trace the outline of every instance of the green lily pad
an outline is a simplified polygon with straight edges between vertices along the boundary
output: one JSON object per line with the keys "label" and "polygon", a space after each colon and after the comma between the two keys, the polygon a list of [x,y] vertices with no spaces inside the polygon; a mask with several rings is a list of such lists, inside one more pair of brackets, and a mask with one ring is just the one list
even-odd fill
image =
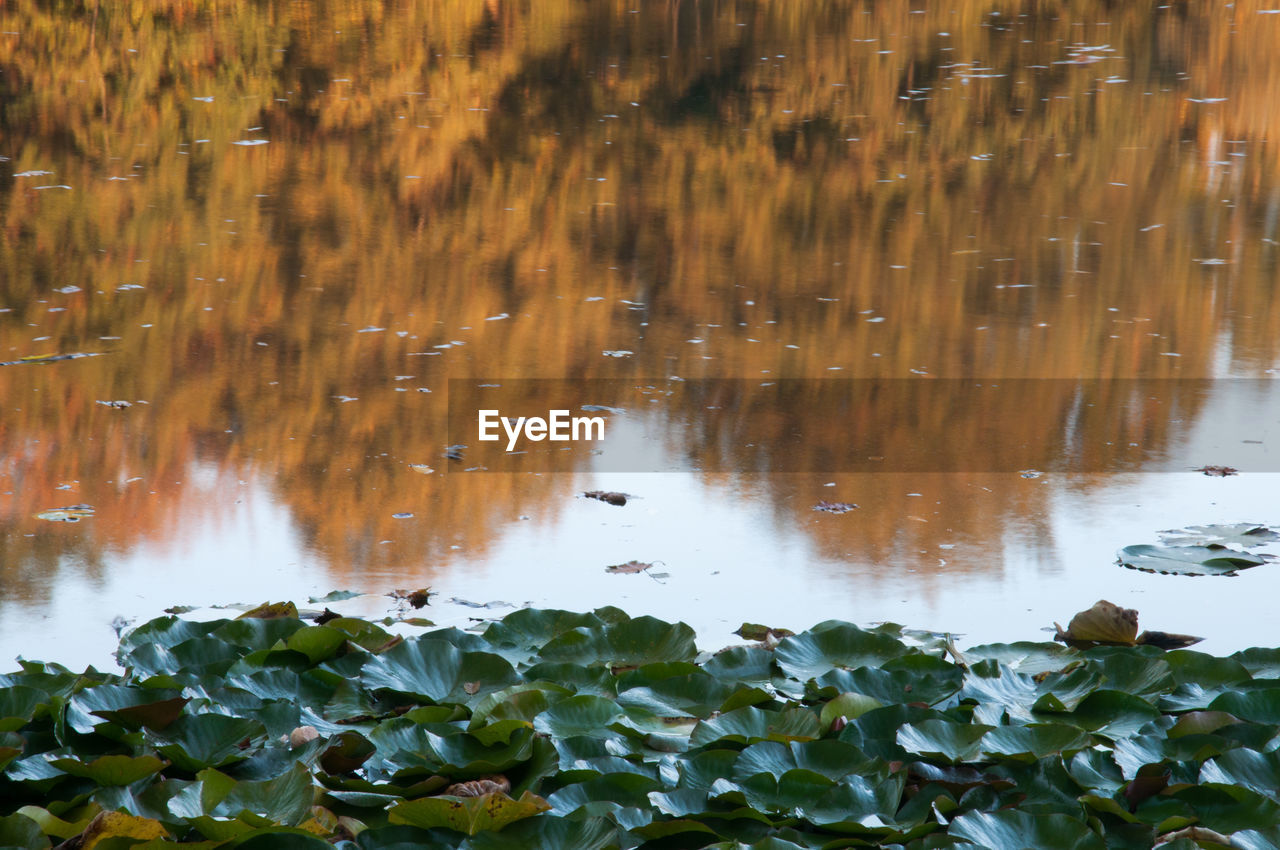
{"label": "green lily pad", "polygon": [[159,772],[168,763],[154,756],[131,757],[126,755],[104,755],[86,763],[74,758],[59,758],[51,760],[51,764],[68,774],[89,779],[100,785],[113,786],[126,786]]}
{"label": "green lily pad", "polygon": [[1192,575],[1235,575],[1239,569],[1255,567],[1268,562],[1266,557],[1233,550],[1217,544],[1202,546],[1158,546],[1142,544],[1124,547],[1117,554],[1118,562],[1123,566],[1134,569],[1165,574]]}
{"label": "green lily pad", "polygon": [[982,750],[981,740],[993,727],[977,724],[969,724],[940,720],[925,720],[918,723],[903,725],[897,732],[896,743],[907,751],[931,759],[955,763],[975,760]]}
{"label": "green lily pad", "polygon": [[1235,546],[1246,549],[1280,540],[1280,534],[1265,525],[1250,523],[1234,523],[1191,526],[1181,529],[1158,532],[1165,546],[1205,546],[1212,545]]}
{"label": "green lily pad", "polygon": [[364,595],[360,592],[351,590],[334,590],[323,596],[308,598],[308,603],[312,604],[342,601]]}
{"label": "green lily pad", "polygon": [[196,715],[184,715],[163,731],[163,742],[157,745],[157,751],[177,767],[185,770],[196,771],[209,767],[220,767],[249,757],[248,744],[267,735],[262,722],[249,718],[207,713]]}
{"label": "green lily pad", "polygon": [[534,719],[534,727],[538,732],[560,738],[579,736],[611,736],[616,735],[607,727],[626,716],[624,710],[612,700],[589,694],[579,694],[556,703]]}
{"label": "green lily pad", "polygon": [[365,686],[373,689],[384,688],[438,703],[453,695],[463,700],[498,690],[517,683],[519,679],[509,662],[496,654],[481,652],[464,652],[446,641],[422,638],[407,640],[370,659],[363,669],[362,680]]}
{"label": "green lily pad", "polygon": [[475,835],[483,831],[497,831],[518,820],[531,817],[550,808],[547,801],[526,791],[519,799],[513,799],[505,794],[495,793],[466,798],[443,796],[400,802],[388,811],[388,820],[393,824],[406,824],[421,828],[445,827],[469,835]]}
{"label": "green lily pad", "polygon": [[180,716],[190,699],[182,696],[179,691],[166,689],[144,689],[132,686],[105,684],[81,690],[72,700],[68,710],[68,719],[79,732],[90,733],[97,724],[88,718],[80,719],[85,714],[118,724],[127,729],[136,730],[144,727],[158,731],[164,729]]}
{"label": "green lily pad", "polygon": [[785,711],[773,711],[750,706],[725,713],[716,717],[699,721],[690,736],[690,745],[703,746],[717,742],[748,744],[766,740],[783,741],[816,739],[820,734],[820,722],[817,713],[804,709],[793,709]]}
{"label": "green lily pad", "polygon": [[899,639],[886,634],[866,631],[848,623],[827,622],[803,633],[782,639],[774,651],[777,664],[786,674],[802,681],[818,677],[835,668],[877,667],[910,651]]}
{"label": "green lily pad", "polygon": [[1029,847],[1038,850],[1105,850],[1106,846],[1102,839],[1083,822],[1064,814],[1037,815],[1015,810],[1002,810],[995,812],[970,812],[954,819],[948,829],[948,834],[968,841],[990,850],[1024,850]]}

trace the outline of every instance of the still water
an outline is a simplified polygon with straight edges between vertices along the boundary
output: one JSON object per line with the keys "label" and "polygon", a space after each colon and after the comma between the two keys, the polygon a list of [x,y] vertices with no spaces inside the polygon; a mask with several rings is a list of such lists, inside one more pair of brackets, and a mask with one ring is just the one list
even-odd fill
{"label": "still water", "polygon": [[[1140,609],[1143,627],[1205,635],[1210,652],[1280,642],[1267,606],[1280,592],[1280,565],[1198,579],[1121,570],[1114,552],[1170,528],[1214,522],[1280,523],[1275,373],[1280,335],[1280,16],[1272,4],[785,2],[502,0],[224,4],[186,0],[113,4],[16,1],[0,6],[0,362],[0,477],[0,656],[109,664],[113,618],[153,617],[170,605],[299,600],[340,587],[368,592],[342,610],[385,614],[391,589],[430,586],[439,594],[423,613],[445,624],[504,612],[445,600],[586,608],[607,604],[689,622],[713,646],[745,619],[799,629],[829,616],[964,632],[968,641],[1031,639],[1100,598]],[[633,426],[666,473],[607,468],[582,449],[554,472],[483,472],[449,459],[449,382],[539,379],[677,380],[1217,379],[1175,415],[1150,409],[1119,442],[1092,419],[1034,399],[991,412],[817,402],[733,406],[674,402]],[[875,435],[877,451],[936,450],[965,462],[938,469],[857,471],[846,463],[852,432]],[[1078,435],[1101,449],[1082,466],[1053,462]],[[1008,471],[1002,462],[1014,444],[1046,460],[1036,470]],[[580,496],[595,488],[633,495],[622,508]],[[1215,479],[1189,470],[1234,462],[1243,473]],[[646,574],[608,574],[607,565],[655,562]],[[824,500],[858,505],[843,515],[812,510]]]}

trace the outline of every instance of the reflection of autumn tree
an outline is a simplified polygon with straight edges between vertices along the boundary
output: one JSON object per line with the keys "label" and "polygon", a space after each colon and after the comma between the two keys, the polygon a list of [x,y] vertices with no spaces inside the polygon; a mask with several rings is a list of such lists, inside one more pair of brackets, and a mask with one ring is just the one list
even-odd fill
{"label": "reflection of autumn tree", "polygon": [[[1260,142],[1277,131],[1275,21],[1250,0],[1226,15],[1149,3],[1040,2],[997,7],[966,0],[916,15],[906,2],[738,2],[649,4],[451,0],[421,4],[53,4],[24,0],[0,8],[6,48],[0,52],[3,139],[12,172],[54,171],[48,178],[14,178],[0,199],[0,356],[110,349],[106,358],[0,371],[0,445],[15,495],[1,505],[7,530],[25,529],[33,512],[65,502],[53,488],[69,477],[92,487],[142,474],[172,489],[103,491],[96,503],[122,520],[94,524],[95,546],[165,534],[185,490],[182,470],[197,462],[272,473],[315,548],[336,564],[443,558],[459,534],[478,547],[494,524],[568,492],[569,483],[491,476],[418,476],[407,463],[443,464],[445,380],[451,376],[910,376],[1054,376],[1207,375],[1223,357],[1246,370],[1271,362],[1280,319],[1273,297],[1276,160]],[[35,558],[36,539],[9,533],[7,572]],[[1056,440],[1051,413],[1027,411],[1026,439]],[[816,410],[814,453],[831,452],[842,434]],[[1028,506],[987,504],[986,535],[1000,535],[998,516]],[[146,399],[150,405],[111,412],[95,399]],[[892,529],[905,506],[885,504],[878,519]],[[960,507],[944,527],[975,527]],[[628,361],[600,357],[618,347],[636,351]]]}

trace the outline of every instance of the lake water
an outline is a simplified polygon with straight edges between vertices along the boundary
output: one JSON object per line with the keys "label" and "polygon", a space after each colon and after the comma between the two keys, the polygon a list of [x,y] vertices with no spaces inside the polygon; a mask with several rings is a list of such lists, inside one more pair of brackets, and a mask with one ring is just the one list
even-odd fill
{"label": "lake water", "polygon": [[[1033,639],[1102,597],[1141,611],[1143,627],[1203,635],[1208,652],[1279,642],[1270,608],[1280,591],[1280,566],[1198,579],[1121,569],[1114,553],[1169,529],[1224,521],[1280,525],[1280,394],[1273,391],[1280,335],[1280,14],[1270,5],[1050,4],[874,2],[415,2],[64,4],[18,0],[0,6],[0,397],[0,656],[110,664],[114,618],[151,618],[170,606],[297,600],[345,587],[369,594],[333,607],[379,617],[397,607],[384,593],[429,586],[438,594],[420,614],[459,626],[527,603],[579,609],[607,605],[689,622],[712,647],[745,620],[799,629],[829,617],[963,632],[967,641]],[[608,405],[610,427],[631,441],[623,462],[586,445],[486,472],[450,417],[450,397],[492,381],[528,404]],[[957,403],[943,388],[1005,382],[1021,387],[994,404]],[[653,398],[596,398],[600,386],[640,387]],[[592,489],[629,493],[625,507],[582,497]],[[1092,408],[1067,390],[1083,381],[1100,393]],[[636,575],[605,571],[634,560],[655,565]],[[1191,471],[1209,464],[1240,468],[1226,478]],[[824,501],[858,505],[841,515],[813,509]]]}

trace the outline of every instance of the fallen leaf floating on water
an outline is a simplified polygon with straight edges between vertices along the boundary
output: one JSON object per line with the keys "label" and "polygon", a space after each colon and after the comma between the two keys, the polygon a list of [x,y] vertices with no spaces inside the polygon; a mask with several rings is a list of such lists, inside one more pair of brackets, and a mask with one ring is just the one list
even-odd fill
{"label": "fallen leaf floating on water", "polygon": [[406,602],[414,608],[419,609],[429,604],[429,597],[435,594],[429,587],[410,591],[401,589],[397,589],[388,594],[390,598]]}
{"label": "fallen leaf floating on water", "polygon": [[605,502],[611,505],[618,506],[626,506],[630,494],[597,490],[584,492],[583,496]]}
{"label": "fallen leaf floating on water", "polygon": [[296,606],[293,602],[282,602],[278,603],[265,603],[240,614],[236,619],[298,619],[298,612]]}
{"label": "fallen leaf floating on water", "polygon": [[653,564],[632,560],[623,564],[613,565],[605,567],[606,572],[616,574],[635,574],[643,572],[651,568]]}
{"label": "fallen leaf floating on water", "polygon": [[813,507],[813,510],[837,514],[842,514],[858,508],[856,504],[840,502],[831,502],[823,500]]}
{"label": "fallen leaf floating on water", "polygon": [[788,629],[769,627],[762,624],[744,622],[734,633],[747,640],[766,642],[776,642],[784,637],[794,636],[795,633]]}
{"label": "fallen leaf floating on water", "polygon": [[339,619],[343,616],[326,607],[324,609],[314,620],[317,625],[323,625],[337,619]]}
{"label": "fallen leaf floating on water", "polygon": [[1199,642],[1204,638],[1154,631],[1138,632],[1138,612],[1133,609],[1126,609],[1105,600],[1100,600],[1089,609],[1078,613],[1073,617],[1065,631],[1058,623],[1054,623],[1056,630],[1055,639],[1077,649],[1085,649],[1097,646],[1124,646],[1149,645],[1164,649],[1184,648]]}
{"label": "fallen leaf floating on water", "polygon": [[43,511],[34,516],[39,519],[58,522],[77,522],[84,518],[94,517],[95,511],[93,505],[81,504]]}
{"label": "fallen leaf floating on water", "polygon": [[512,608],[518,607],[515,604],[500,600],[496,600],[485,603],[476,602],[471,600],[455,597],[451,597],[446,601],[451,604],[455,604],[470,608],[477,609]]}
{"label": "fallen leaf floating on water", "polygon": [[1280,534],[1263,524],[1246,523],[1195,526],[1158,532],[1164,546],[1207,546],[1216,544],[1247,549],[1262,545],[1280,539]]}
{"label": "fallen leaf floating on water", "polygon": [[0,366],[43,364],[89,357],[100,356],[106,352],[75,352],[77,353],[40,355],[34,355],[21,358],[17,360],[0,362]]}
{"label": "fallen leaf floating on water", "polygon": [[1238,469],[1229,466],[1217,465],[1208,465],[1191,470],[1202,473],[1207,476],[1214,477],[1224,477],[1236,475],[1239,473]]}

